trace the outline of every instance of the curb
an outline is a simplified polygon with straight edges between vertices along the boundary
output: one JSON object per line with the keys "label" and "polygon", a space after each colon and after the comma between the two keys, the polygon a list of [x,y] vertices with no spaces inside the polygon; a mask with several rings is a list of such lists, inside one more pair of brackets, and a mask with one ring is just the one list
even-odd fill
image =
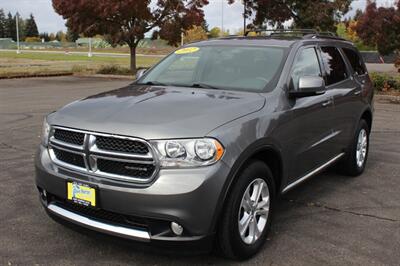
{"label": "curb", "polygon": [[127,75],[113,75],[95,74],[80,74],[78,73],[73,75],[77,77],[94,78],[112,79],[116,79],[133,80],[131,81],[135,80],[134,76],[132,74],[131,76]]}
{"label": "curb", "polygon": [[0,80],[11,79],[16,79],[29,78],[33,78],[50,77],[54,77],[67,76],[71,76],[74,74],[71,72],[67,72],[65,73],[56,73],[38,74],[24,74],[5,76],[0,76]]}
{"label": "curb", "polygon": [[388,95],[380,94],[376,94],[375,97],[375,101],[379,102],[380,103],[395,103],[400,104],[400,96]]}

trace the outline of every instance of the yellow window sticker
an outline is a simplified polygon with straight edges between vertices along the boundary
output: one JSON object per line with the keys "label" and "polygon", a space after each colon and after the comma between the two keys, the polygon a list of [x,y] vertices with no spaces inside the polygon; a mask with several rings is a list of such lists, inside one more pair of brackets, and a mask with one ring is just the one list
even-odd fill
{"label": "yellow window sticker", "polygon": [[183,54],[187,54],[194,53],[200,50],[200,48],[198,47],[186,47],[188,48],[183,48],[176,51],[175,50],[175,54],[181,55]]}

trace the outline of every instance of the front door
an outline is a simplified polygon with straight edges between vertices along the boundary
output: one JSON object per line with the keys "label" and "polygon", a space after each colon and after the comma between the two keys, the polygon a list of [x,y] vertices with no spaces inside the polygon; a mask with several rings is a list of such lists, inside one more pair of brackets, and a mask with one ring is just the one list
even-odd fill
{"label": "front door", "polygon": [[[293,182],[320,166],[334,157],[335,155],[332,150],[335,144],[332,127],[332,123],[335,118],[334,115],[333,94],[327,89],[324,94],[295,99],[291,108],[291,130],[293,131],[290,138],[287,143],[290,150],[292,161],[290,172],[289,183]],[[291,72],[291,89],[294,90],[298,89],[298,82],[301,76],[322,76],[321,65],[318,57],[316,48],[312,46],[300,48]]]}

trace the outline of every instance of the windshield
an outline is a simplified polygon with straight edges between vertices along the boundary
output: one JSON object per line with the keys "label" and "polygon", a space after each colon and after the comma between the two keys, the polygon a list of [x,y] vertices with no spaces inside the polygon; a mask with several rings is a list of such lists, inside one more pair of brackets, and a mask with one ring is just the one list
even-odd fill
{"label": "windshield", "polygon": [[259,92],[276,82],[279,71],[283,64],[285,53],[285,48],[275,47],[257,47],[217,46],[202,46],[198,47],[189,47],[178,50],[169,56],[147,73],[143,78],[138,81],[139,84],[162,85],[193,87],[217,89],[239,90],[243,90]]}

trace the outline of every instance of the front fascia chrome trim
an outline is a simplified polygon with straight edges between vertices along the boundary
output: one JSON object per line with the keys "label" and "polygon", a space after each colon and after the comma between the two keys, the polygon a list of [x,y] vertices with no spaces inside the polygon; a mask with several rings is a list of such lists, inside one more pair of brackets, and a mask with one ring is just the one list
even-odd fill
{"label": "front fascia chrome trim", "polygon": [[90,149],[91,153],[97,154],[101,154],[105,155],[123,157],[135,159],[152,159],[151,153],[149,153],[145,155],[136,154],[132,154],[124,152],[114,152],[100,149],[94,144]]}
{"label": "front fascia chrome trim", "polygon": [[67,210],[58,206],[54,204],[49,204],[47,207],[50,212],[73,223],[77,224],[84,227],[105,233],[122,237],[129,239],[139,240],[149,242],[150,240],[150,235],[147,231],[130,228],[120,226],[108,224],[101,222],[95,220],[75,213]]}
{"label": "front fascia chrome trim", "polygon": [[324,164],[310,172],[304,176],[292,183],[287,186],[283,189],[282,193],[285,193],[296,186],[300,184],[314,175],[319,173],[326,168],[341,158],[345,153],[341,153],[330,160]]}

